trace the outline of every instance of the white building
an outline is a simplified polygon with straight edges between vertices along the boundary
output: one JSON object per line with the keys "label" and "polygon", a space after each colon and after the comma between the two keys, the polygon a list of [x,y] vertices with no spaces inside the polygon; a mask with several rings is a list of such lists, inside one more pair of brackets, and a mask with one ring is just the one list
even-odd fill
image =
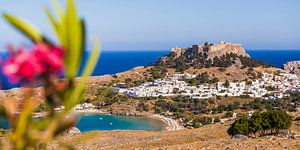
{"label": "white building", "polygon": [[[230,82],[228,87],[225,87],[224,82],[219,82],[215,85],[211,85],[205,84],[194,86],[189,86],[183,81],[178,81],[181,79],[191,79],[196,77],[196,75],[184,74],[175,74],[168,79],[164,80],[159,79],[152,82],[148,82],[136,87],[130,88],[115,88],[114,90],[115,92],[124,93],[130,96],[137,97],[147,97],[170,96],[174,96],[178,95],[189,96],[193,98],[197,98],[202,99],[212,98],[216,96],[239,96],[247,94],[251,97],[258,98],[262,97],[267,94],[274,93],[272,97],[268,97],[271,99],[275,99],[282,98],[286,92],[292,90],[298,90],[300,87],[300,82],[298,77],[291,74],[285,73],[278,75],[263,73],[262,79],[257,80],[253,80],[250,85],[246,85],[246,81],[240,82]],[[270,86],[276,88],[276,91],[268,91],[266,88]]]}

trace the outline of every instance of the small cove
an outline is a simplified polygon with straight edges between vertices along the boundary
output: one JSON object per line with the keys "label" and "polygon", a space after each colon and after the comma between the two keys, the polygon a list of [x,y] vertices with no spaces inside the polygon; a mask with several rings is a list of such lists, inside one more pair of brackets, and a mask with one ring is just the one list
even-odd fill
{"label": "small cove", "polygon": [[[81,132],[85,132],[97,130],[135,130],[156,131],[160,131],[165,130],[166,126],[166,124],[162,121],[158,119],[154,119],[149,117],[131,116],[124,116],[105,114],[76,114],[78,121],[76,126]],[[7,129],[9,128],[8,122],[4,119],[0,117],[0,128]]]}

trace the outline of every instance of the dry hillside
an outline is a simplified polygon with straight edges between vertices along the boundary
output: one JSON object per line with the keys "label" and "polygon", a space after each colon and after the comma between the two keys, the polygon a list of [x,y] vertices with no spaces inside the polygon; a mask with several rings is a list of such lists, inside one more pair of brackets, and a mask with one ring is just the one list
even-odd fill
{"label": "dry hillside", "polygon": [[[234,149],[244,150],[255,149],[267,149],[271,150],[278,149],[286,149],[295,150],[300,149],[300,141],[299,137],[297,139],[269,138],[246,139],[244,140],[236,139],[232,139],[228,135],[226,131],[230,124],[215,124],[206,126],[196,129],[188,129],[177,131],[150,132],[148,131],[95,131],[72,136],[63,136],[59,138],[54,142],[50,144],[49,149],[56,149],[58,145],[62,144],[66,144],[73,145],[77,149],[87,149],[91,150],[102,149],[229,149],[227,150]],[[300,127],[294,124],[291,131],[298,135],[300,134]]]}

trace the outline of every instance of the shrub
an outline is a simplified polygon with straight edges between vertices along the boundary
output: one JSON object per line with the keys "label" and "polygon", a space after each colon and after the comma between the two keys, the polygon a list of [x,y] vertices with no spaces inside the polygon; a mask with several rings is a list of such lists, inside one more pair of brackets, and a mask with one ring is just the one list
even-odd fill
{"label": "shrub", "polygon": [[247,94],[243,94],[243,95],[238,96],[243,99],[249,99],[250,97],[251,96]]}
{"label": "shrub", "polygon": [[217,109],[219,113],[222,113],[226,108],[226,106],[222,104],[220,105],[219,105]]}
{"label": "shrub", "polygon": [[224,84],[225,87],[228,88],[230,84],[228,80],[226,80]]}
{"label": "shrub", "polygon": [[218,123],[221,122],[220,118],[218,117],[217,116],[214,120],[214,123]]}
{"label": "shrub", "polygon": [[194,128],[198,128],[201,127],[201,124],[197,122],[194,122],[193,125]]}
{"label": "shrub", "polygon": [[162,112],[160,108],[155,108],[155,113],[160,114]]}
{"label": "shrub", "polygon": [[229,118],[229,117],[233,117],[233,112],[231,111],[227,111],[229,112],[226,112],[225,116]]}
{"label": "shrub", "polygon": [[138,105],[137,110],[140,111],[149,111],[149,106],[144,103],[145,102],[140,102]]}
{"label": "shrub", "polygon": [[282,110],[277,110],[279,111],[274,111],[260,112],[256,112],[250,117],[252,118],[246,118],[248,117],[244,116],[237,120],[232,124],[228,130],[228,134],[231,135],[240,134],[247,135],[252,134],[256,135],[258,132],[261,136],[268,133],[272,133],[271,134],[277,133],[282,130],[285,130],[291,127],[292,119],[292,118],[287,112]]}
{"label": "shrub", "polygon": [[228,130],[228,134],[230,135],[234,135],[238,134],[247,135],[249,134],[249,119],[245,116],[243,116],[243,117],[239,119],[232,124]]}
{"label": "shrub", "polygon": [[194,118],[194,123],[201,123],[203,125],[211,124],[212,122],[212,118],[208,117],[196,117],[198,118]]}

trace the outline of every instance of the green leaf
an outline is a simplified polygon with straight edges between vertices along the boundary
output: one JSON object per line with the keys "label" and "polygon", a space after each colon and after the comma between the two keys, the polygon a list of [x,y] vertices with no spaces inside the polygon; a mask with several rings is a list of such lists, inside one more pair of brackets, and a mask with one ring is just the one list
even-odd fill
{"label": "green leaf", "polygon": [[57,36],[57,38],[60,38],[58,30],[59,27],[55,19],[50,12],[48,8],[45,8],[45,11],[48,18]]}
{"label": "green leaf", "polygon": [[59,41],[61,45],[65,50],[64,60],[66,77],[69,79],[76,77],[80,67],[80,65],[82,61],[82,57],[84,48],[85,38],[85,30],[84,23],[80,18],[77,13],[76,8],[74,1],[75,0],[67,0],[66,6],[66,10],[64,13],[61,7],[56,0],[54,0],[53,3],[54,9],[56,13],[58,20],[57,22],[54,17],[53,17],[48,9],[46,9],[46,13],[55,31]]}
{"label": "green leaf", "polygon": [[91,75],[97,63],[100,56],[100,46],[99,42],[95,42],[94,45],[94,47],[92,52],[89,57],[88,61],[82,74],[83,77],[86,77]]}
{"label": "green leaf", "polygon": [[83,92],[82,92],[85,88],[87,86],[85,86],[89,76],[91,75],[99,59],[100,55],[100,44],[97,42],[95,42],[93,50],[89,57],[88,61],[84,68],[84,70],[82,74],[80,79],[76,85],[76,86],[70,97],[68,97],[70,102],[67,107],[71,109],[72,108],[78,103],[79,103],[82,98],[83,94]]}
{"label": "green leaf", "polygon": [[53,8],[54,6],[55,12],[58,14],[56,14],[59,18],[61,22],[63,20],[63,16],[64,16],[62,7],[60,5],[57,0],[53,0],[52,2]]}
{"label": "green leaf", "polygon": [[[85,25],[83,20],[78,16],[75,5],[74,0],[67,0],[65,13],[61,7],[56,0],[54,0],[53,3],[54,8],[57,19],[52,15],[48,9],[46,9],[46,13],[55,32],[57,37],[60,44],[65,50],[64,60],[66,77],[70,80],[77,76],[80,66],[82,62],[85,40]],[[85,82],[87,77],[91,74],[97,62],[99,54],[99,46],[97,42],[93,51],[88,61],[83,73],[80,81],[76,85],[65,92],[64,97],[64,102],[66,110],[70,109],[77,103],[81,100],[85,86]]]}
{"label": "green leaf", "polygon": [[34,42],[42,42],[44,40],[43,36],[42,36],[37,28],[26,22],[19,18],[9,14],[3,14],[3,17],[12,25],[17,29],[23,33],[23,34],[29,38]]}
{"label": "green leaf", "polygon": [[[56,32],[57,37],[61,45],[64,49],[67,49],[67,38],[65,26],[65,21],[66,23],[65,18],[66,18],[62,8],[57,1],[58,0],[53,0],[53,7],[55,11],[55,14],[58,19],[58,22],[56,22],[57,26],[57,30],[54,29]],[[51,18],[54,18],[55,17],[50,16],[52,17],[50,18],[48,17],[50,19],[50,23],[51,22]],[[50,14],[49,10],[48,12],[45,12]]]}
{"label": "green leaf", "polygon": [[68,49],[67,54],[68,52],[68,58],[66,58],[66,63],[69,70],[68,71],[67,77],[75,77],[77,74],[81,63],[83,51],[82,46],[83,48],[82,38],[84,37],[83,34],[84,34],[82,30],[83,29],[83,25],[76,11],[76,7],[74,1],[75,0],[68,0],[67,2],[66,15],[66,26],[65,28],[67,32],[67,37]]}

